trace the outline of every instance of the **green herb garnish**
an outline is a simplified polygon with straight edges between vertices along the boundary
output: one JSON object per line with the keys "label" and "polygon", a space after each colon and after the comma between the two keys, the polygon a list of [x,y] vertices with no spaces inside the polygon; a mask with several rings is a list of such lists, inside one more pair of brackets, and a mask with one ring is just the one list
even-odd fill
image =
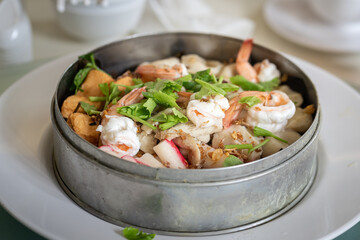
{"label": "green herb garnish", "polygon": [[230,156],[226,157],[225,161],[224,159],[223,166],[226,167],[233,166],[243,164],[243,161],[235,156],[231,155],[228,155]]}
{"label": "green herb garnish", "polygon": [[210,74],[210,67],[209,69],[201,71],[199,71],[192,75],[192,78],[193,80],[198,79],[205,82],[212,83],[217,83],[216,77],[214,75]]}
{"label": "green herb garnish", "polygon": [[86,62],[86,64],[84,68],[79,70],[74,79],[73,84],[70,89],[71,90],[75,90],[75,94],[79,91],[83,91],[81,88],[81,86],[83,82],[87,76],[90,71],[90,70],[95,69],[101,71],[103,71],[96,65],[93,53],[90,53],[85,55],[79,56],[79,60],[80,59]]}
{"label": "green herb garnish", "polygon": [[168,114],[162,113],[158,115],[151,118],[150,117],[150,121],[157,122],[162,123],[158,125],[161,130],[165,130],[170,128],[179,123],[184,123],[188,122],[188,118],[183,114],[175,108],[170,109],[172,110],[173,114]]}
{"label": "green herb garnish", "polygon": [[[118,88],[118,87],[115,83],[111,82],[110,85],[110,89],[108,83],[103,83],[99,84],[99,87],[101,91],[105,96],[105,102],[104,109],[106,109],[109,104],[116,98],[121,94],[121,92]],[[92,101],[96,98],[92,97],[90,97],[88,98]],[[100,98],[96,99],[99,100],[99,99]]]}
{"label": "green herb garnish", "polygon": [[258,97],[254,96],[247,96],[242,98],[238,101],[240,102],[238,103],[247,104],[249,108],[250,108],[260,103],[261,103],[261,101]]}
{"label": "green herb garnish", "polygon": [[271,132],[265,129],[255,126],[254,129],[254,136],[259,136],[272,137],[276,139],[285,143],[287,143],[289,142],[275,135]]}
{"label": "green herb garnish", "polygon": [[254,146],[251,144],[234,144],[232,145],[226,145],[225,144],[224,149],[250,149]]}
{"label": "green herb garnish", "polygon": [[98,112],[96,106],[90,105],[89,103],[83,102],[81,100],[80,105],[88,115],[96,115],[101,113],[99,110]]}
{"label": "green herb garnish", "polygon": [[174,107],[180,109],[176,102],[176,98],[172,96],[167,95],[167,94],[160,91],[156,91],[151,89],[146,92],[141,93],[147,98],[153,98],[153,100],[157,103],[166,107]]}
{"label": "green herb garnish", "polygon": [[270,139],[265,139],[264,141],[250,149],[249,148],[248,154],[249,154],[255,150],[261,147],[270,141]]}
{"label": "green herb garnish", "polygon": [[244,77],[240,75],[236,75],[236,76],[230,78],[230,81],[234,84],[238,85],[239,86],[245,91],[270,91],[277,87],[280,83],[280,82],[279,78],[275,78],[270,81],[258,83],[253,83],[249,81]]}
{"label": "green herb garnish", "polygon": [[124,228],[122,232],[123,232],[124,237],[129,240],[149,240],[154,239],[155,235],[156,234],[151,234],[145,233],[135,228],[131,227],[126,227],[128,228]]}

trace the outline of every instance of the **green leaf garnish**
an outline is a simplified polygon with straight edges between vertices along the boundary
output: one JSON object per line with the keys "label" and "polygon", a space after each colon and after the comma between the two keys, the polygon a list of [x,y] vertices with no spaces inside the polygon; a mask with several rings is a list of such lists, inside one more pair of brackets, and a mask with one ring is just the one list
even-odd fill
{"label": "green leaf garnish", "polygon": [[154,130],[156,130],[156,127],[144,120],[139,117],[128,113],[129,112],[121,111],[121,113],[118,109],[118,113],[133,119],[135,121],[142,123],[142,124],[147,126]]}
{"label": "green leaf garnish", "polygon": [[216,77],[214,75],[210,74],[210,69],[206,69],[208,70],[205,70],[197,72],[191,76],[193,80],[198,79],[205,82],[212,83],[210,82],[215,83],[217,83]]}
{"label": "green leaf garnish", "polygon": [[116,84],[118,86],[125,87],[125,92],[127,93],[131,91],[136,88],[140,88],[144,86],[144,84],[140,83],[142,84],[130,85]]}
{"label": "green leaf garnish", "polygon": [[225,144],[224,149],[250,149],[254,146],[251,144],[234,144],[232,145],[226,145]]}
{"label": "green leaf garnish", "polygon": [[219,94],[224,95],[226,94],[226,91],[221,88],[216,86],[215,84],[211,84],[207,82],[203,81],[199,79],[195,79],[195,83],[196,82],[201,85],[201,86],[206,88]]}
{"label": "green leaf garnish", "polygon": [[240,102],[238,103],[247,104],[249,108],[250,108],[260,103],[261,103],[261,101],[258,97],[254,96],[247,96],[242,98],[238,101]]}
{"label": "green leaf garnish", "polygon": [[250,149],[249,148],[248,154],[249,154],[255,150],[261,147],[270,141],[270,139],[265,139],[264,141]]}
{"label": "green leaf garnish", "polygon": [[255,126],[254,129],[254,136],[259,136],[272,137],[276,139],[285,143],[287,143],[289,142],[277,136],[271,132],[265,129]]}
{"label": "green leaf garnish", "polygon": [[279,86],[280,82],[280,79],[277,77],[273,78],[273,79],[269,81],[257,83],[260,84],[265,90],[266,91],[271,91]]}
{"label": "green leaf garnish", "polygon": [[92,96],[88,97],[90,101],[95,102],[99,102],[106,101],[106,97],[100,96]]}
{"label": "green leaf garnish", "polygon": [[[118,98],[121,93],[121,92],[118,88],[117,84],[116,84],[112,82],[110,83],[110,87],[109,89],[108,83],[102,83],[98,85],[101,91],[105,96],[105,102],[104,109],[106,109],[109,104],[114,100],[112,99]],[[90,100],[93,99],[94,101],[94,97],[91,97]]]}
{"label": "green leaf garnish", "polygon": [[179,123],[184,123],[188,122],[188,118],[183,114],[175,108],[170,109],[172,110],[173,114],[167,114],[163,113],[159,114],[158,115],[151,118],[150,117],[150,121],[162,123],[158,125],[161,130],[165,130],[170,128]]}
{"label": "green leaf garnish", "polygon": [[225,167],[233,166],[243,164],[243,161],[235,156],[231,155],[230,155],[226,158],[225,159],[223,165]]}
{"label": "green leaf garnish", "polygon": [[94,115],[102,113],[99,110],[98,112],[96,106],[90,105],[89,103],[83,102],[81,100],[80,104],[81,106],[88,115]]}
{"label": "green leaf garnish", "polygon": [[147,91],[142,93],[146,98],[153,98],[153,100],[157,103],[166,107],[174,107],[180,109],[176,102],[176,98],[175,98],[172,96],[170,96],[160,91],[151,90],[151,89]]}
{"label": "green leaf garnish", "polygon": [[192,81],[192,76],[193,75],[189,74],[187,75],[186,75],[175,80],[176,83],[182,85],[183,85],[184,82],[187,82]]}
{"label": "green leaf garnish", "polygon": [[231,92],[236,91],[239,89],[240,89],[240,87],[234,84],[228,83],[219,83],[215,84],[215,86],[220,88],[227,92]]}
{"label": "green leaf garnish", "polygon": [[90,71],[90,70],[95,69],[101,71],[103,71],[96,65],[93,53],[91,53],[77,57],[80,59],[86,62],[86,64],[84,68],[79,70],[75,77],[72,85],[70,89],[71,90],[75,90],[75,94],[79,91],[83,91],[81,88],[81,86],[83,82],[87,76]]}
{"label": "green leaf garnish", "polygon": [[151,234],[145,233],[135,228],[131,227],[126,227],[128,228],[124,228],[122,232],[123,232],[124,237],[129,240],[150,240],[155,238],[153,237],[157,236],[155,234]]}
{"label": "green leaf garnish", "polygon": [[118,113],[131,118],[135,121],[139,122],[150,127],[151,128],[155,130],[157,128],[148,122],[146,120],[150,118],[153,111],[157,105],[155,101],[151,98],[150,98],[145,101],[141,103],[139,103],[133,104],[129,106],[125,106],[117,108]]}
{"label": "green leaf garnish", "polygon": [[132,80],[135,86],[136,85],[143,84],[143,82],[141,78],[132,78]]}
{"label": "green leaf garnish", "polygon": [[236,76],[230,78],[230,80],[232,83],[237,85],[241,87],[243,90],[248,91],[270,91],[277,87],[280,83],[280,82],[279,78],[275,78],[270,81],[258,83],[253,83],[249,81],[244,77],[240,75],[236,75]]}

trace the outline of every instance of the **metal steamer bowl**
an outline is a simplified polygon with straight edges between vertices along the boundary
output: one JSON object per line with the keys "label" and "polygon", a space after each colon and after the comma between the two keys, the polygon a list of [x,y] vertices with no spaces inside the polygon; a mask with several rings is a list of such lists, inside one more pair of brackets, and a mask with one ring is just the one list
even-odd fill
{"label": "metal steamer bowl", "polygon": [[[313,183],[317,169],[317,161],[316,157],[320,115],[317,93],[311,81],[296,65],[280,54],[255,44],[251,56],[251,62],[261,61],[266,58],[275,63],[281,72],[289,75],[287,83],[294,90],[303,94],[305,106],[313,103],[316,109],[312,125],[295,143],[275,154],[247,164],[230,167],[213,169],[157,169],[125,161],[106,153],[79,137],[67,124],[59,111],[63,102],[71,93],[69,89],[77,71],[83,67],[84,63],[78,60],[68,68],[59,82],[53,99],[51,111],[54,134],[54,169],[60,185],[73,201],[89,212],[107,221],[124,227],[131,225],[150,232],[174,235],[208,235],[226,233],[245,229],[259,225],[278,217],[290,209],[301,200]],[[101,68],[115,77],[143,62],[184,54],[195,53],[207,59],[213,59],[224,61],[235,58],[243,40],[210,34],[190,33],[164,33],[160,34],[131,37],[99,48],[93,51],[96,60]]]}

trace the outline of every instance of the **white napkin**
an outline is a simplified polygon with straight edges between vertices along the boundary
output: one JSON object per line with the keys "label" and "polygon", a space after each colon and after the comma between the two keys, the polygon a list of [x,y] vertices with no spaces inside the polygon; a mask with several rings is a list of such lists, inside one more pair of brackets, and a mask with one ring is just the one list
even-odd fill
{"label": "white napkin", "polygon": [[218,13],[207,4],[206,1],[200,0],[149,0],[150,5],[158,19],[168,31],[186,31],[203,32],[220,34],[244,39],[253,37],[255,25],[253,21],[247,18],[226,16]]}

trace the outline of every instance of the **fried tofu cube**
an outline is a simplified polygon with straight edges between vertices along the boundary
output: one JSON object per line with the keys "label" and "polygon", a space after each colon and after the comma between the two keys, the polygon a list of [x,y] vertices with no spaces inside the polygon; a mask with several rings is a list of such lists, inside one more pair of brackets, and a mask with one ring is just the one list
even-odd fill
{"label": "fried tofu cube", "polygon": [[111,76],[104,72],[97,70],[94,69],[89,72],[82,85],[81,86],[82,91],[78,91],[76,95],[79,96],[87,96],[85,97],[94,96],[104,96],[100,89],[98,85],[102,83],[106,83],[110,84],[110,83],[115,81]]}
{"label": "fried tofu cube", "polygon": [[96,131],[98,124],[94,123],[94,121],[91,117],[86,114],[80,113],[72,113],[69,117],[67,121],[68,125],[81,137],[96,146],[97,146],[99,140],[100,134],[100,132]]}
{"label": "fried tofu cube", "polygon": [[[71,95],[73,96],[70,96],[64,101],[62,106],[61,109],[62,116],[65,118],[67,118],[74,112],[78,105],[80,101],[85,102],[96,107],[98,111],[100,108],[101,110],[102,102],[92,102],[87,98],[89,97],[75,95]],[[77,112],[81,113],[85,113],[81,106],[77,109]]]}
{"label": "fried tofu cube", "polygon": [[[115,82],[115,84],[119,84],[123,85],[130,86],[134,85],[134,83],[132,79],[133,78],[129,76],[125,76],[123,77],[119,77]],[[125,91],[126,88],[121,86],[120,86],[117,88],[121,91]]]}

